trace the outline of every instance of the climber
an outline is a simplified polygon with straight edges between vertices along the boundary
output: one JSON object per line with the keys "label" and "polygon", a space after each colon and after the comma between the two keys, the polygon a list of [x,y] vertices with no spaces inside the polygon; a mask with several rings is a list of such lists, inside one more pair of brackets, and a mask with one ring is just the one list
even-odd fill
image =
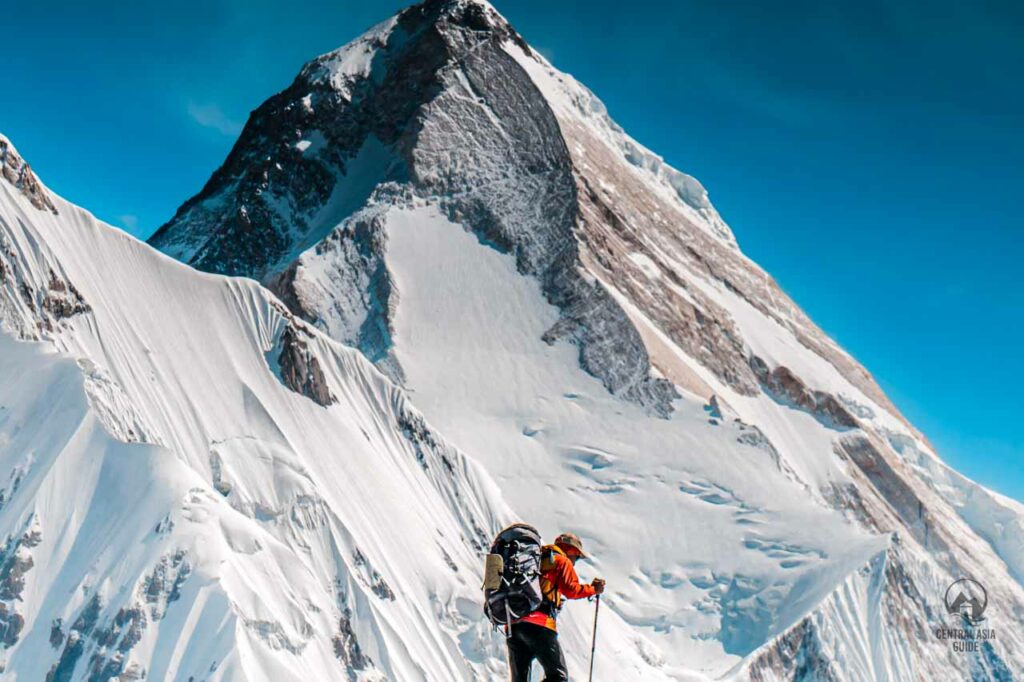
{"label": "climber", "polygon": [[606,581],[596,577],[590,585],[580,584],[574,565],[577,560],[586,557],[579,537],[571,533],[563,533],[556,538],[555,543],[542,547],[540,585],[543,597],[543,601],[539,608],[512,623],[507,643],[509,663],[512,682],[529,682],[531,665],[535,659],[542,665],[545,674],[544,682],[563,682],[568,680],[566,664],[558,639],[556,627],[556,618],[562,606],[562,598],[571,599],[589,598],[603,593]]}

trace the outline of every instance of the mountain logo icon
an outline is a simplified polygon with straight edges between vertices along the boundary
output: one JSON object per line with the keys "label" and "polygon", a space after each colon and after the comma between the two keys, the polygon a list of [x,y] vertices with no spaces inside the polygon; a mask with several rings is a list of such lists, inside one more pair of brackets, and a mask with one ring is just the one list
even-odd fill
{"label": "mountain logo icon", "polygon": [[962,578],[949,585],[945,595],[945,603],[947,610],[950,614],[958,615],[973,624],[981,622],[984,618],[984,613],[988,604],[987,590],[978,582],[969,578]]}

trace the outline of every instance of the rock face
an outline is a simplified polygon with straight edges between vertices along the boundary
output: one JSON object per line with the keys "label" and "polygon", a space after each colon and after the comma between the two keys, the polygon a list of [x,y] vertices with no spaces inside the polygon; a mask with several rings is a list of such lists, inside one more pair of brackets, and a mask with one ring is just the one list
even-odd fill
{"label": "rock face", "polygon": [[277,358],[277,362],[280,369],[282,380],[290,389],[311,399],[318,404],[325,407],[336,402],[327,385],[326,378],[317,358],[311,351],[300,330],[294,326],[288,326],[283,333],[280,344],[280,352]]}
{"label": "rock face", "polygon": [[[389,355],[391,291],[386,278],[385,240],[367,207],[396,200],[395,193],[438,202],[451,217],[499,248],[514,254],[521,272],[538,277],[549,300],[563,312],[546,339],[569,339],[579,347],[581,365],[614,391],[666,415],[676,394],[669,383],[651,375],[652,366],[672,378],[674,360],[650,356],[658,352],[608,289],[608,282],[678,346],[739,392],[750,395],[759,390],[741,336],[729,314],[679,269],[716,281],[795,333],[803,344],[821,354],[876,400],[892,407],[867,373],[820,332],[766,274],[738,253],[733,237],[697,181],[669,167],[620,131],[591,93],[577,83],[541,82],[536,72],[551,70],[503,18],[482,2],[432,0],[403,11],[345,47],[309,62],[290,87],[255,110],[223,167],[149,241],[159,249],[202,270],[253,277],[269,284],[297,314],[364,352],[397,379],[402,375]],[[544,90],[565,85],[562,94]]]}
{"label": "rock face", "polygon": [[848,429],[856,428],[858,424],[857,420],[837,398],[821,390],[811,390],[788,368],[781,366],[770,370],[765,362],[758,356],[751,356],[750,365],[765,391],[775,398],[793,405],[813,415],[827,425],[835,428]]}
{"label": "rock face", "polygon": [[42,185],[27,163],[22,159],[6,137],[0,135],[0,177],[12,185],[26,197],[36,208],[56,213],[56,209],[47,191]]}

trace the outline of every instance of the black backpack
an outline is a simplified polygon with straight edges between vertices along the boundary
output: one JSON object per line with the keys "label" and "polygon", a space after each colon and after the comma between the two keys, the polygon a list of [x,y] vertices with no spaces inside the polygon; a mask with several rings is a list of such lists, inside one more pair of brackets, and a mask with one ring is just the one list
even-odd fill
{"label": "black backpack", "polygon": [[506,626],[538,609],[543,603],[540,581],[542,544],[540,535],[534,527],[519,522],[501,531],[495,539],[485,563],[484,594],[485,600],[484,611],[494,626]]}

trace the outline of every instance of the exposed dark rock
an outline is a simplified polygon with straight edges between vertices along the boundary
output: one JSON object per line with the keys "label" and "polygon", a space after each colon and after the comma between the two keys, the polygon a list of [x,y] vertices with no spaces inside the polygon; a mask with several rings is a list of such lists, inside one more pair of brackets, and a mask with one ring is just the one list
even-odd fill
{"label": "exposed dark rock", "polygon": [[223,479],[222,468],[222,460],[219,454],[212,451],[209,458],[211,471],[213,487],[222,495],[226,497],[230,495],[232,488],[231,484],[227,481]]}
{"label": "exposed dark rock", "polygon": [[721,421],[723,418],[721,407],[717,395],[712,395],[707,405],[705,406],[705,410],[711,418]]}
{"label": "exposed dark rock", "polygon": [[35,565],[29,550],[41,542],[42,536],[38,530],[31,528],[17,538],[8,538],[0,552],[0,647],[9,648],[16,643],[24,626],[24,618],[15,608],[15,604],[21,601],[25,585],[25,576]]}
{"label": "exposed dark rock", "polygon": [[177,550],[174,554],[163,556],[154,568],[153,572],[147,576],[143,584],[142,593],[143,598],[150,606],[151,615],[154,620],[162,618],[169,604],[180,598],[180,588],[191,574],[192,569],[184,550]]}
{"label": "exposed dark rock", "polygon": [[148,623],[148,619],[145,611],[140,605],[120,609],[113,620],[106,628],[98,629],[93,637],[99,646],[114,649],[123,653],[127,652],[137,644],[141,639],[142,634]]}
{"label": "exposed dark rock", "polygon": [[353,561],[356,566],[362,568],[364,576],[369,581],[371,590],[380,598],[393,602],[396,598],[390,587],[384,579],[368,562],[364,554],[357,548],[353,554]]}
{"label": "exposed dark rock", "polygon": [[938,615],[931,604],[923,595],[906,569],[908,561],[898,534],[894,538],[884,569],[884,575],[887,586],[884,594],[887,601],[886,613],[891,625],[903,633],[907,633],[907,641],[925,642],[930,635],[929,624],[938,622]]}
{"label": "exposed dark rock", "polygon": [[[375,50],[369,78],[331,74],[335,52],[308,63],[290,87],[254,111],[232,152],[203,189],[150,238],[153,245],[204,270],[250,276],[272,284],[296,314],[328,330],[338,340],[356,345],[397,379],[402,375],[390,360],[390,283],[379,257],[374,226],[354,225],[334,233],[339,240],[353,240],[333,267],[341,278],[364,274],[358,288],[366,297],[350,310],[338,308],[338,301],[304,301],[294,261],[300,251],[323,240],[368,200],[375,186],[404,182],[497,249],[513,254],[521,271],[539,278],[546,298],[562,311],[562,320],[546,334],[546,341],[566,340],[579,346],[579,363],[612,392],[651,407],[658,414],[667,415],[677,394],[669,381],[651,376],[651,363],[642,340],[621,307],[602,286],[581,275],[576,233],[579,216],[573,167],[554,114],[525,71],[502,48],[507,40],[530,50],[506,21],[478,4],[429,1],[402,11],[392,32],[354,49]],[[329,201],[335,189],[364,196],[341,209]],[[386,161],[365,167],[361,149],[381,147]],[[325,140],[315,151],[299,151],[296,142],[314,134]],[[358,331],[346,323],[368,312]],[[355,187],[369,174],[377,173],[367,188]],[[455,140],[460,148],[458,160],[450,152]],[[352,166],[358,166],[355,181],[348,176]]]}
{"label": "exposed dark rock", "polygon": [[372,573],[372,578],[371,589],[381,599],[389,601],[394,601],[396,597],[393,591],[383,577],[374,570]]}
{"label": "exposed dark rock", "polygon": [[51,269],[49,282],[42,301],[42,308],[56,320],[68,318],[78,314],[89,312],[91,308],[73,284],[58,277]]}
{"label": "exposed dark rock", "polygon": [[441,548],[441,552],[444,560],[447,565],[454,573],[458,573],[459,569],[457,565],[447,551]]}
{"label": "exposed dark rock", "polygon": [[107,627],[98,629],[91,636],[99,648],[91,655],[89,673],[86,679],[90,682],[104,682],[115,679],[119,682],[136,679],[141,679],[143,671],[139,666],[130,663],[128,655],[132,648],[139,642],[148,623],[146,612],[141,605],[120,609],[113,620]]}
{"label": "exposed dark rock", "polygon": [[33,314],[37,313],[37,308],[33,291],[26,282],[22,281],[19,286],[19,292],[24,302]]}
{"label": "exposed dark rock", "polygon": [[779,366],[770,370],[764,360],[757,356],[751,356],[749,364],[767,394],[778,401],[795,407],[811,414],[826,426],[839,429],[852,429],[859,427],[859,422],[836,397],[829,393],[811,389],[787,367]]}
{"label": "exposed dark rock", "polygon": [[186,553],[181,549],[174,553],[162,557],[153,570],[143,581],[138,591],[140,600],[119,609],[113,618],[104,625],[99,624],[103,606],[98,595],[94,595],[83,609],[65,637],[62,630],[63,623],[58,619],[51,625],[50,642],[56,649],[64,645],[59,658],[47,675],[47,682],[66,682],[73,679],[76,666],[88,649],[92,651],[84,680],[88,682],[105,682],[116,679],[120,682],[144,679],[146,670],[129,659],[130,652],[140,642],[149,622],[162,619],[169,604],[180,597],[180,588],[191,572]]}
{"label": "exposed dark rock", "polygon": [[901,474],[897,472],[882,451],[868,436],[854,433],[844,435],[836,441],[835,448],[838,455],[854,464],[865,476],[896,517],[901,520],[905,528],[929,551],[948,552],[949,546],[942,534],[938,533],[932,513]]}
{"label": "exposed dark rock", "polygon": [[885,532],[879,522],[869,511],[857,485],[853,483],[849,483],[841,485],[834,483],[822,491],[823,496],[830,505],[841,512],[848,518],[858,523],[864,527],[879,532]]}
{"label": "exposed dark rock", "polygon": [[324,331],[333,338],[358,349],[380,369],[400,384],[404,377],[392,350],[392,319],[397,300],[393,281],[384,259],[386,236],[381,214],[371,210],[358,214],[338,227],[313,248],[312,257],[318,262],[319,280],[312,282],[298,272],[301,261],[296,261],[268,282],[268,286],[295,314]]}
{"label": "exposed dark rock", "polygon": [[68,634],[64,647],[58,660],[51,668],[46,677],[46,682],[70,682],[73,678],[75,667],[85,651],[88,638],[97,623],[101,610],[101,603],[98,595],[93,595],[74,622]]}
{"label": "exposed dark rock", "polygon": [[811,680],[818,682],[839,682],[844,678],[833,662],[822,650],[821,636],[811,618],[806,618],[761,653],[749,670],[751,682],[768,682],[781,679],[787,679],[796,681]]}
{"label": "exposed dark rock", "polygon": [[413,446],[417,462],[425,469],[430,469],[430,462],[441,461],[449,473],[453,473],[454,467],[448,456],[447,449],[438,439],[436,435],[427,425],[423,418],[417,413],[406,410],[398,416],[399,426],[403,435]]}
{"label": "exposed dark rock", "polygon": [[160,535],[170,534],[174,527],[174,523],[168,514],[158,523],[154,530],[154,532]]}
{"label": "exposed dark rock", "polygon": [[289,324],[282,335],[280,343],[280,353],[277,359],[281,378],[284,384],[293,391],[309,398],[318,404],[325,407],[336,402],[336,398],[331,394],[318,358],[311,352],[303,335],[294,325]]}
{"label": "exposed dark rock", "polygon": [[64,640],[63,626],[63,622],[61,618],[56,618],[51,625],[51,630],[49,638],[49,642],[54,649],[59,649]]}
{"label": "exposed dark rock", "polygon": [[4,603],[0,602],[0,645],[4,648],[10,648],[16,643],[24,627],[24,617],[20,614],[11,609]]}
{"label": "exposed dark rock", "polygon": [[737,425],[741,432],[736,439],[737,442],[755,447],[763,450],[769,454],[777,466],[782,470],[783,464],[780,454],[774,445],[761,429],[755,426],[738,421]]}
{"label": "exposed dark rock", "polygon": [[355,682],[358,678],[358,672],[373,668],[373,660],[364,654],[356,636],[352,623],[352,613],[350,608],[342,607],[337,634],[331,639],[335,655],[345,667],[349,682]]}
{"label": "exposed dark rock", "polygon": [[0,567],[0,599],[9,600],[19,599],[24,588],[25,574],[34,567],[34,562],[31,555],[20,553],[16,549],[3,557],[3,563]]}
{"label": "exposed dark rock", "polygon": [[39,210],[47,210],[57,215],[57,211],[49,194],[43,187],[27,162],[24,161],[6,138],[0,135],[0,176],[16,188]]}
{"label": "exposed dark rock", "polygon": [[[652,195],[647,185],[631,186],[629,177],[603,177],[603,167],[616,168],[622,160],[612,155],[605,144],[573,137],[573,145],[589,145],[580,158],[587,168],[574,167],[580,222],[575,234],[585,255],[587,267],[615,286],[624,295],[674,343],[742,395],[756,394],[757,384],[746,362],[743,340],[727,312],[678,275],[674,267],[662,260],[663,245],[652,249],[651,240],[670,241],[672,251],[685,256],[693,253],[692,246],[682,239],[678,225],[667,225],[649,220],[648,213],[671,213],[672,207],[649,205]],[[641,270],[632,258],[639,253],[656,266],[659,276],[653,277]],[[619,189],[613,197],[597,191],[594,184],[606,182],[615,182]]]}

